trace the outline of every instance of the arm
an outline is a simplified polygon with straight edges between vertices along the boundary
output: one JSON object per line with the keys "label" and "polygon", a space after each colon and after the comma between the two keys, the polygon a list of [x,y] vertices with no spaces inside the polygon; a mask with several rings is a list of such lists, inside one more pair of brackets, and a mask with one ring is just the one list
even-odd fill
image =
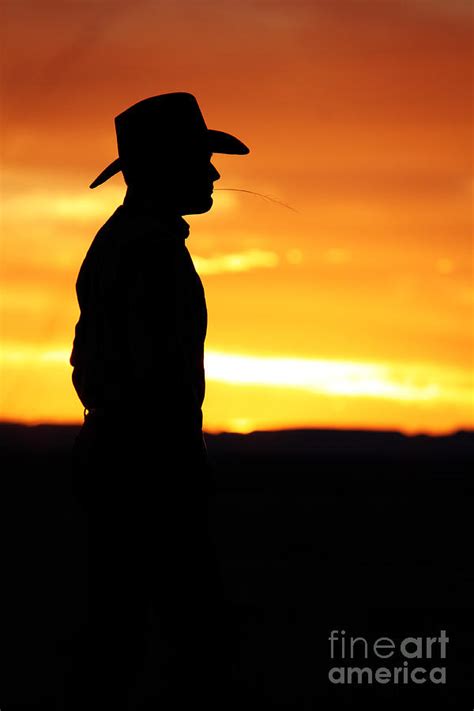
{"label": "arm", "polygon": [[189,363],[190,355],[188,350],[181,304],[182,295],[180,249],[182,245],[172,240],[151,240],[144,243],[128,267],[129,276],[125,290],[126,335],[130,372],[131,395],[138,408],[146,413],[163,431],[171,433],[185,430],[196,410],[193,394]]}

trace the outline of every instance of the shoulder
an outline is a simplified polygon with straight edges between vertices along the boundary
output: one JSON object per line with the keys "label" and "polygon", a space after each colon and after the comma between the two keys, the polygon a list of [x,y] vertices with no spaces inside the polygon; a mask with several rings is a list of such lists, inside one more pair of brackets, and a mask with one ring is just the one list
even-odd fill
{"label": "shoulder", "polygon": [[146,271],[148,265],[157,264],[155,262],[168,263],[173,259],[177,249],[177,239],[159,224],[145,216],[132,214],[121,206],[115,212],[99,232],[95,240],[101,242],[104,248],[104,252],[111,261],[118,260],[128,270],[141,266]]}

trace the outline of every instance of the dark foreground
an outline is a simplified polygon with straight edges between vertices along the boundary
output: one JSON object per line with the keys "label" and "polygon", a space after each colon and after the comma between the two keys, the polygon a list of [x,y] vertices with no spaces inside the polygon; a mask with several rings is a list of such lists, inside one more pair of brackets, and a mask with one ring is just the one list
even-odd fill
{"label": "dark foreground", "polygon": [[[297,431],[207,437],[218,484],[216,519],[219,553],[228,596],[234,603],[239,622],[240,650],[235,666],[235,707],[250,709],[405,709],[474,709],[474,583],[472,539],[474,433],[461,433],[447,438],[406,437],[393,433],[326,431]],[[1,670],[0,709],[4,710],[25,708],[62,709],[63,680],[80,614],[84,591],[85,556],[82,544],[83,520],[70,491],[70,448],[77,429],[65,427],[22,427],[3,424],[0,428],[3,520],[2,593],[3,650],[7,660]],[[351,660],[348,640],[342,659],[342,640],[360,636]],[[348,684],[346,667],[365,668],[360,684],[357,670]],[[405,638],[422,638],[406,643],[404,656],[399,647]],[[442,638],[447,637],[445,658],[441,658]],[[327,675],[334,666],[333,678],[346,683],[332,683]],[[373,653],[374,641],[386,638]],[[331,659],[329,636],[334,639]],[[222,710],[232,707],[223,699]],[[198,698],[193,705],[206,707]]]}

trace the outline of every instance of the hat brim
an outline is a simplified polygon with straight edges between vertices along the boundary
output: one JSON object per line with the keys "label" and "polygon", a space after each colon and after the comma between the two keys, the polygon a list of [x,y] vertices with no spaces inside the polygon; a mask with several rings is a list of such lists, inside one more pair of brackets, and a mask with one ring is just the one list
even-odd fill
{"label": "hat brim", "polygon": [[251,150],[241,141],[234,136],[225,132],[211,129],[208,129],[209,144],[209,148],[212,153],[218,153],[236,155],[247,155]]}
{"label": "hat brim", "polygon": [[[233,155],[247,155],[251,150],[241,141],[232,135],[218,130],[207,129],[208,139],[208,148],[213,153],[217,153]],[[121,171],[120,159],[118,157],[102,171],[89,186],[92,190],[102,184]]]}

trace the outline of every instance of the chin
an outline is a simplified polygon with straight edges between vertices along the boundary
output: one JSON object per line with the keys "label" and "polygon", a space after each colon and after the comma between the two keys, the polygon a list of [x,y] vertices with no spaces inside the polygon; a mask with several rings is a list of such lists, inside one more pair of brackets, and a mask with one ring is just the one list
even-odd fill
{"label": "chin", "polygon": [[212,208],[213,204],[213,198],[209,196],[207,198],[193,204],[189,204],[180,211],[182,215],[193,214],[200,214],[208,212]]}

